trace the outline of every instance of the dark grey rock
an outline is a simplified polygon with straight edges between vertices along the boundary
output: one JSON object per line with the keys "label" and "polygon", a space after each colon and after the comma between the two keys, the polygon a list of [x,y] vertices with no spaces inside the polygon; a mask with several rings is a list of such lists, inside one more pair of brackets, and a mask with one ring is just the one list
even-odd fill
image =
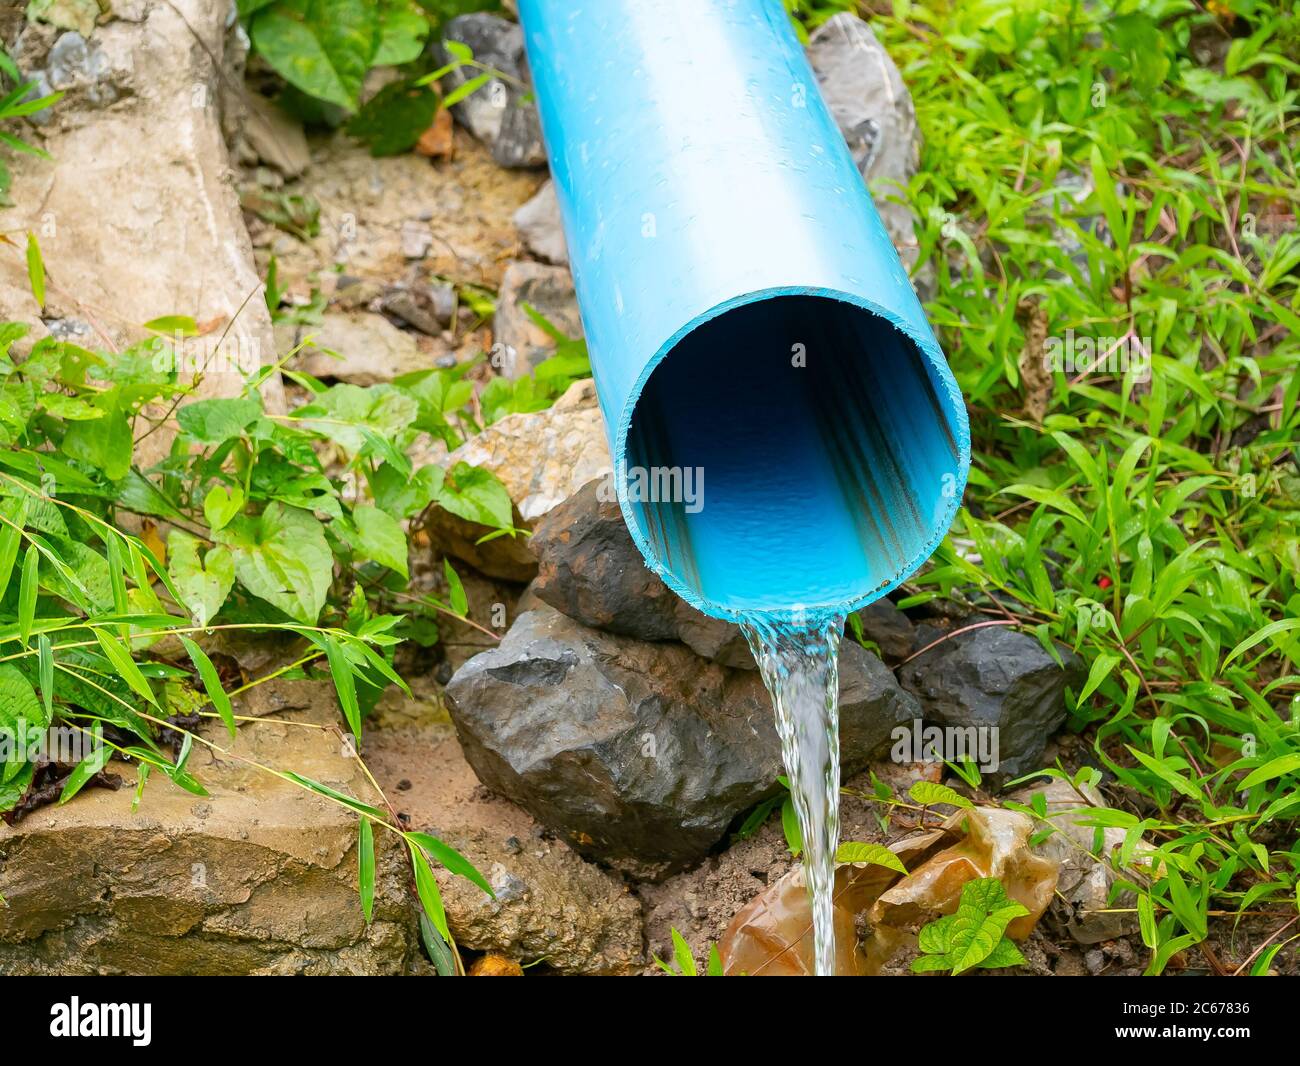
{"label": "dark grey rock", "polygon": [[589,483],[545,516],[536,529],[529,546],[538,559],[538,574],[533,590],[539,599],[585,625],[642,641],[680,640],[705,659],[733,667],[755,669],[753,658],[738,625],[706,616],[685,603],[646,566],[629,533],[607,478]]}
{"label": "dark grey rock", "polygon": [[[472,13],[455,17],[446,24],[443,39],[461,42],[471,49],[476,60],[509,76],[513,81],[494,79],[452,107],[455,118],[489,147],[495,160],[505,167],[533,167],[545,163],[546,159],[536,107],[520,84],[530,84],[522,30],[517,24],[487,13]],[[482,73],[477,67],[461,67],[449,73],[442,81],[448,92]],[[452,58],[443,45],[439,45],[440,61],[446,63]]]}
{"label": "dark grey rock", "polygon": [[884,659],[892,664],[898,663],[912,653],[916,636],[916,628],[903,612],[888,599],[881,599],[858,611],[857,615],[861,622],[864,636],[878,646]]}
{"label": "dark grey rock", "polygon": [[[721,840],[736,816],[777,791],[781,762],[771,703],[756,672],[732,670],[703,660],[679,644],[643,642],[594,630],[545,607],[520,615],[499,646],[470,660],[453,676],[446,690],[448,705],[467,758],[484,784],[519,804],[582,853],[639,876],[659,877],[697,861]],[[850,642],[841,657],[841,753],[846,777],[889,748],[892,728],[920,716],[919,705],[871,654]]]}
{"label": "dark grey rock", "polygon": [[1006,627],[989,627],[956,634],[899,668],[901,686],[921,699],[926,722],[955,726],[997,727],[1000,777],[1013,777],[1037,769],[1048,738],[1065,721],[1064,690],[1067,684],[1077,688],[1083,678],[1083,661],[1068,649],[1059,648],[1065,668],[1060,667],[1035,638]]}

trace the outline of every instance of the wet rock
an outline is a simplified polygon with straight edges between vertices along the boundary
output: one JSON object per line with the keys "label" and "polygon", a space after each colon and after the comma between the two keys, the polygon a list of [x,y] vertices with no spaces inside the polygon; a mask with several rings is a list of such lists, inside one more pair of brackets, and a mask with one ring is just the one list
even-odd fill
{"label": "wet rock", "polygon": [[502,376],[513,379],[525,376],[556,351],[556,342],[527,312],[524,305],[529,306],[566,337],[577,338],[584,335],[572,279],[567,269],[528,262],[514,262],[506,269],[499,292],[493,324],[494,341],[493,364]]}
{"label": "wet rock", "polygon": [[[447,687],[448,705],[467,758],[484,784],[519,804],[578,851],[639,876],[659,877],[700,858],[722,838],[736,816],[776,791],[781,763],[770,700],[756,671],[730,670],[702,659],[679,644],[643,642],[590,629],[547,607],[520,616],[497,648],[475,657],[457,672]],[[890,671],[859,646],[847,645],[841,661],[841,754],[848,775],[888,747],[892,728],[919,715],[917,702],[899,688]]]}
{"label": "wet rock", "polygon": [[[551,408],[538,412],[505,416],[453,452],[446,460],[449,467],[461,461],[488,469],[503,482],[515,505],[518,525],[528,528],[590,481],[609,475],[611,467],[604,426],[591,379],[576,382]],[[434,545],[494,577],[512,581],[529,581],[536,571],[536,561],[524,538],[502,536],[482,544],[476,543],[488,530],[436,508],[431,514],[429,530]]]}
{"label": "wet rock", "polygon": [[434,358],[420,350],[412,336],[394,326],[382,315],[366,312],[348,313],[330,309],[326,311],[319,322],[298,327],[297,340],[312,337],[312,346],[303,350],[293,361],[293,367],[319,378],[328,378],[363,386],[388,381],[402,374],[432,367]]}
{"label": "wet rock", "polygon": [[247,111],[242,132],[247,149],[254,157],[277,171],[286,178],[296,178],[304,172],[310,163],[310,152],[301,124],[294,120],[274,102],[254,93],[246,93],[244,99]]}
{"label": "wet rock", "polygon": [[[478,61],[509,76],[511,80],[494,79],[452,107],[456,119],[489,147],[496,162],[506,167],[531,167],[543,164],[546,159],[536,107],[520,84],[528,85],[529,77],[522,30],[519,25],[491,14],[473,13],[452,18],[446,25],[443,37],[469,46]],[[464,67],[448,73],[442,83],[447,92],[481,74],[478,68]],[[440,45],[441,62],[450,62],[450,54]]]}
{"label": "wet rock", "polygon": [[896,664],[912,653],[916,637],[915,626],[888,598],[878,600],[857,612],[866,639],[876,644],[886,662]]}
{"label": "wet rock", "polygon": [[538,559],[538,573],[532,592],[541,600],[584,625],[640,640],[656,641],[681,640],[704,658],[732,667],[756,668],[747,644],[737,625],[703,615],[680,599],[645,564],[628,531],[608,477],[589,483],[547,515],[538,525],[529,546]]}
{"label": "wet rock", "polygon": [[903,687],[920,698],[926,721],[951,726],[998,729],[999,775],[1011,778],[1036,769],[1048,738],[1065,719],[1064,690],[1067,684],[1077,687],[1082,682],[1082,660],[1067,649],[1060,648],[1064,669],[1031,637],[1002,626],[970,630],[943,641],[900,668],[898,677]]}
{"label": "wet rock", "polygon": [[920,136],[912,99],[897,67],[866,22],[844,11],[830,18],[812,33],[807,51],[822,93],[847,142],[862,177],[872,185],[877,209],[888,233],[905,265],[910,267],[918,257],[912,211],[903,204],[890,201],[899,197],[918,167]]}
{"label": "wet rock", "polygon": [[496,898],[489,897],[472,884],[442,871],[437,874],[453,935],[462,948],[492,952],[529,962],[540,960],[550,969],[565,974],[619,974],[635,969],[642,961],[641,906],[618,878],[585,861],[563,844],[553,843],[511,852],[500,840],[481,830],[465,837],[451,834],[446,838],[482,872],[492,886]]}
{"label": "wet rock", "polygon": [[[0,826],[0,890],[9,905],[0,909],[0,975],[183,974],[402,974],[419,959],[418,937],[400,848],[390,833],[377,831],[378,864],[374,920],[368,927],[357,896],[356,815],[304,789],[196,745],[189,765],[211,794],[202,800],[154,775],[133,813],[134,788],[86,790],[65,806],[39,809],[13,828]],[[311,711],[281,715],[316,725],[314,729],[269,722],[243,726],[233,751],[244,758],[295,771],[370,803],[377,800],[359,767],[328,728],[339,720],[329,687],[318,685]]]}
{"label": "wet rock", "polygon": [[548,178],[533,197],[515,213],[514,220],[524,246],[536,257],[554,265],[567,266],[569,260],[559,204],[553,180]]}

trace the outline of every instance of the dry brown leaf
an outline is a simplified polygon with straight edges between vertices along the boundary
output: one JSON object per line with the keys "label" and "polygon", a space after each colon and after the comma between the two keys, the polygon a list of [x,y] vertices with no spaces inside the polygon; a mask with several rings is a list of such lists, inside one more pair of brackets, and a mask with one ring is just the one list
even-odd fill
{"label": "dry brown leaf", "polygon": [[431,126],[421,135],[415,147],[417,153],[428,158],[450,160],[454,154],[454,135],[451,111],[440,107]]}
{"label": "dry brown leaf", "polygon": [[[801,865],[790,871],[736,914],[718,945],[725,975],[776,976],[812,975],[814,967],[811,911]],[[835,975],[865,975],[871,972],[870,964],[858,941],[854,922],[900,874],[883,866],[864,864],[844,864],[837,867],[834,894],[834,924],[836,943]],[[906,866],[921,861],[930,850],[946,841],[946,835],[939,830],[889,845]]]}

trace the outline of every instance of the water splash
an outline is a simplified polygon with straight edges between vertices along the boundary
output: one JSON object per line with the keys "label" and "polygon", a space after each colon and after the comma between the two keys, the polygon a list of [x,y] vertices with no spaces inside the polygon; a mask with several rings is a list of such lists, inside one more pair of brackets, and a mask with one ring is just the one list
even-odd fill
{"label": "water splash", "polygon": [[845,616],[832,614],[809,619],[789,620],[755,614],[741,625],[772,699],[794,805],[803,839],[803,867],[813,915],[815,971],[818,976],[834,974],[833,888],[839,828],[838,652]]}

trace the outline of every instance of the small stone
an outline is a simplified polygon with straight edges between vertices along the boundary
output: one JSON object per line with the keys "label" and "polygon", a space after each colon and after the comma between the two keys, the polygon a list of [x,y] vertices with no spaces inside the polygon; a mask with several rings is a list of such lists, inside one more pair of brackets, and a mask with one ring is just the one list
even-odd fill
{"label": "small stone", "polygon": [[433,236],[428,225],[413,220],[409,220],[402,223],[400,234],[400,241],[402,253],[407,259],[418,260],[426,257],[433,244]]}
{"label": "small stone", "polygon": [[494,367],[501,376],[512,379],[525,376],[556,351],[556,342],[527,312],[522,305],[527,304],[566,337],[579,338],[584,334],[571,275],[566,268],[520,261],[509,264],[504,274],[499,292],[493,324],[494,343],[492,357]]}
{"label": "small stone", "polygon": [[[413,337],[394,326],[382,315],[364,312],[351,314],[331,309],[325,312],[320,322],[298,328],[298,336],[313,335],[314,347],[302,351],[294,360],[295,368],[319,378],[330,378],[357,385],[369,385],[389,381],[402,374],[429,368],[433,360],[417,346]],[[335,358],[326,351],[336,352],[341,358]]]}
{"label": "small stone", "polygon": [[442,340],[443,328],[450,323],[455,305],[455,294],[452,286],[444,283],[433,284],[416,282],[395,284],[384,290],[379,299],[379,309],[427,335]]}
{"label": "small stone", "polygon": [[249,148],[266,165],[273,168],[286,178],[292,179],[301,175],[307,168],[311,160],[309,148],[301,124],[292,118],[273,101],[254,93],[247,93],[244,98],[248,109],[242,133]]}
{"label": "small stone", "polygon": [[[539,519],[583,486],[612,472],[604,425],[591,379],[584,379],[573,384],[548,410],[505,416],[453,452],[445,461],[448,468],[461,461],[490,470],[505,486],[515,506],[520,524],[531,529]],[[503,536],[478,544],[488,530],[436,508],[430,515],[429,533],[434,546],[455,556],[488,575],[510,581],[529,581],[536,571],[536,560],[524,537]]]}
{"label": "small stone", "polygon": [[569,260],[559,204],[554,181],[548,178],[541,186],[535,195],[514,214],[514,222],[524,246],[536,257],[554,265],[567,266]]}
{"label": "small stone", "polygon": [[1099,974],[1106,968],[1107,962],[1104,952],[1099,949],[1091,949],[1084,954],[1084,963],[1088,973],[1095,976]]}

